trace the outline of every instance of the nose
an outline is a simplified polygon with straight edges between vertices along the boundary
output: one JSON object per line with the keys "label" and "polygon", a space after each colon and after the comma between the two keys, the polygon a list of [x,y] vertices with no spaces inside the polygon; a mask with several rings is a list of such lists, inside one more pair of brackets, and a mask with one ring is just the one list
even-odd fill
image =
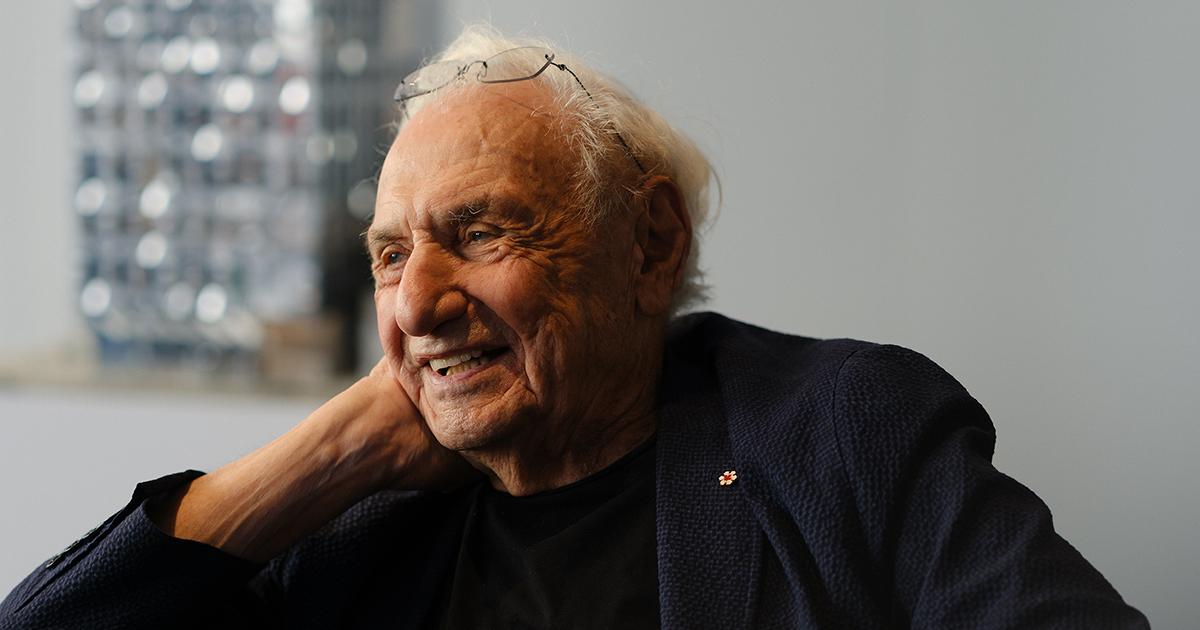
{"label": "nose", "polygon": [[396,296],[397,303],[395,313],[397,325],[404,334],[411,337],[421,337],[431,334],[443,323],[463,316],[467,309],[467,297],[457,281],[459,266],[453,254],[433,244],[415,246],[406,263]]}

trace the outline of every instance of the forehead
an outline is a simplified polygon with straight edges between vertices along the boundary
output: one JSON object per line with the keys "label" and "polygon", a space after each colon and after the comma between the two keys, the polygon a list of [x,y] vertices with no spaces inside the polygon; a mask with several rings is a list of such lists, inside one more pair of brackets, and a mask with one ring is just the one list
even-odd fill
{"label": "forehead", "polygon": [[410,219],[414,213],[434,216],[459,213],[464,207],[490,203],[500,197],[511,203],[529,206],[557,206],[564,202],[569,190],[570,154],[560,131],[562,112],[535,82],[526,82],[463,88],[442,102],[424,107],[401,131],[390,150],[381,172],[374,226]]}

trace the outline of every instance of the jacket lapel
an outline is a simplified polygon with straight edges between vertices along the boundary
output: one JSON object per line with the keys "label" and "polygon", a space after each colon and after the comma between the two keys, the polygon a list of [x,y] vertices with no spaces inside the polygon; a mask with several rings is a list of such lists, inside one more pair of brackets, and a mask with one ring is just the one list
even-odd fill
{"label": "jacket lapel", "polygon": [[732,453],[723,407],[713,375],[687,362],[668,356],[664,377],[656,469],[659,587],[663,629],[697,628],[752,629],[758,601],[759,576],[764,536],[737,483],[721,484],[721,476],[738,468]]}

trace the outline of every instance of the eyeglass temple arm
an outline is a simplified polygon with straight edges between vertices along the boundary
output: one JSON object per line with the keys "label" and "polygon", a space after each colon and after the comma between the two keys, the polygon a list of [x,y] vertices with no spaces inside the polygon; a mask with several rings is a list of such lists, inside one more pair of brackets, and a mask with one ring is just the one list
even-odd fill
{"label": "eyeglass temple arm", "polygon": [[[619,142],[629,156],[636,164],[644,176],[649,174],[632,150],[628,145],[614,125],[613,132]],[[553,63],[553,57],[548,57],[548,65],[553,65],[569,73],[593,103],[596,102],[590,92],[575,73],[568,67],[565,64]]]}

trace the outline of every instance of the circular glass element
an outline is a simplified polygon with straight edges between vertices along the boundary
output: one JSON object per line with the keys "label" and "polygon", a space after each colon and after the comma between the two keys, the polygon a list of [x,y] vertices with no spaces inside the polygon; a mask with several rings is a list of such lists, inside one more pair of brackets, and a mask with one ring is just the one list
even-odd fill
{"label": "circular glass element", "polygon": [[81,183],[74,200],[74,206],[77,213],[82,216],[93,216],[102,208],[107,194],[107,188],[105,182],[98,177],[92,177]]}
{"label": "circular glass element", "polygon": [[192,44],[190,39],[186,35],[181,35],[171,39],[163,49],[161,61],[161,66],[164,71],[171,74],[176,74],[182,71],[187,67],[192,55]]}
{"label": "circular glass element", "polygon": [[308,107],[311,97],[311,89],[308,80],[302,76],[294,76],[286,81],[281,89],[279,99],[279,105],[283,112],[292,115],[297,115],[301,113]]}
{"label": "circular glass element", "polygon": [[195,41],[192,49],[191,60],[191,67],[194,72],[199,75],[207,75],[217,70],[220,65],[220,59],[221,55],[219,45],[216,40],[206,37]]}
{"label": "circular glass element", "polygon": [[347,205],[349,210],[352,215],[361,220],[366,220],[374,213],[377,193],[374,183],[368,180],[364,180],[355,185],[348,194],[347,199]]}
{"label": "circular glass element", "polygon": [[339,49],[336,56],[336,62],[340,70],[347,75],[352,76],[358,76],[365,70],[368,60],[368,52],[364,43],[358,39],[348,39]]}
{"label": "circular glass element", "polygon": [[220,152],[223,142],[223,133],[216,123],[208,123],[199,128],[193,138],[190,149],[192,157],[199,162],[210,162],[215,159]]}
{"label": "circular glass element", "polygon": [[232,75],[223,80],[220,90],[222,104],[229,112],[240,113],[247,111],[252,105],[254,100],[254,83],[250,78],[244,75]]}
{"label": "circular glass element", "polygon": [[121,39],[128,35],[132,29],[134,17],[130,8],[126,6],[121,6],[111,10],[106,16],[104,22],[104,30],[106,35],[113,39]]}
{"label": "circular glass element", "polygon": [[195,306],[196,317],[202,322],[210,324],[215,323],[225,316],[228,302],[227,293],[221,285],[214,283],[210,283],[201,289],[196,299]]}
{"label": "circular glass element", "polygon": [[247,70],[253,74],[260,75],[266,75],[274,70],[278,62],[280,55],[279,48],[274,39],[264,38],[254,44],[247,56],[246,63]]}
{"label": "circular glass element", "polygon": [[135,260],[139,267],[149,270],[157,268],[165,258],[169,248],[169,242],[167,238],[161,231],[151,230],[143,235],[135,248]]}
{"label": "circular glass element", "polygon": [[162,105],[169,90],[168,83],[165,76],[159,72],[155,72],[148,75],[140,82],[137,93],[137,100],[140,107],[145,110],[153,110]]}
{"label": "circular glass element", "polygon": [[80,295],[80,309],[86,317],[99,317],[105,314],[111,305],[112,289],[109,283],[102,278],[96,277],[88,281],[83,288]]}
{"label": "circular glass element", "polygon": [[81,75],[75,86],[73,95],[76,106],[82,109],[88,109],[97,105],[103,95],[105,87],[105,78],[99,70],[91,70]]}
{"label": "circular glass element", "polygon": [[216,17],[210,13],[198,13],[193,16],[188,25],[188,31],[190,35],[197,38],[211,36],[215,33],[218,25],[218,21]]}
{"label": "circular glass element", "polygon": [[162,216],[169,209],[172,196],[170,185],[161,179],[155,179],[148,184],[142,192],[139,199],[139,211],[145,218],[156,219]]}
{"label": "circular glass element", "polygon": [[310,0],[275,0],[274,16],[275,26],[277,30],[294,33],[302,32],[310,28],[314,17],[313,4]]}
{"label": "circular glass element", "polygon": [[170,287],[163,297],[163,308],[169,318],[176,321],[183,321],[191,315],[193,307],[196,301],[197,292],[188,282],[177,282]]}
{"label": "circular glass element", "polygon": [[333,138],[328,134],[324,132],[317,132],[308,138],[306,145],[306,154],[309,160],[314,164],[320,166],[327,164],[333,157],[335,149],[335,144]]}
{"label": "circular glass element", "polygon": [[356,155],[357,151],[357,138],[355,132],[349,129],[344,129],[334,135],[334,148],[333,159],[338,162],[345,163],[352,161]]}

